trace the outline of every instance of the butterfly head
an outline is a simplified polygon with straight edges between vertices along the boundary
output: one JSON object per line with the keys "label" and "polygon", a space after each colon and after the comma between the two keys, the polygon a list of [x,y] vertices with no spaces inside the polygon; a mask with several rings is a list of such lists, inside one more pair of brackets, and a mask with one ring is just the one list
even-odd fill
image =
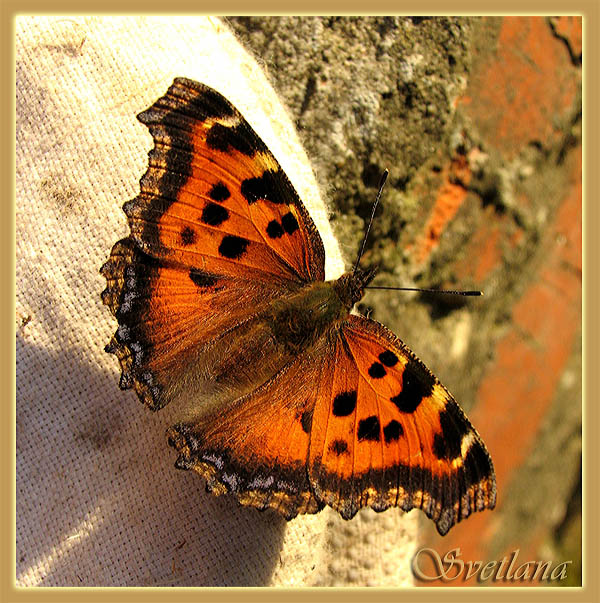
{"label": "butterfly head", "polygon": [[334,284],[334,288],[343,305],[350,311],[354,305],[364,296],[364,289],[373,279],[377,273],[377,269],[373,268],[365,270],[357,267],[353,271],[343,274]]}

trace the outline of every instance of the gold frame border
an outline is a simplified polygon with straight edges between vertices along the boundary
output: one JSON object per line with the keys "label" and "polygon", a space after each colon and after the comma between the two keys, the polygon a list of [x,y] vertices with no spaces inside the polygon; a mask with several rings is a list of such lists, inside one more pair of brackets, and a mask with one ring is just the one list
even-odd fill
{"label": "gold frame border", "polygon": [[[598,204],[589,201],[600,198],[598,162],[599,154],[598,84],[600,4],[593,0],[558,1],[512,0],[482,4],[473,0],[461,0],[452,4],[452,14],[442,0],[403,2],[399,13],[399,5],[389,0],[372,5],[369,14],[464,15],[581,15],[583,19],[583,179],[583,558],[583,588],[536,587],[436,588],[421,587],[407,590],[380,588],[277,588],[84,588],[15,588],[15,395],[15,291],[15,66],[15,18],[21,14],[165,14],[163,3],[156,0],[131,0],[124,11],[123,1],[88,2],[84,11],[76,0],[63,0],[53,3],[51,12],[45,0],[1,0],[0,18],[2,53],[2,80],[6,83],[2,97],[1,139],[4,198],[13,201],[2,204],[4,235],[1,239],[3,281],[12,283],[2,301],[7,346],[3,351],[2,371],[5,383],[9,385],[9,401],[3,405],[0,438],[3,450],[1,470],[6,486],[0,498],[1,510],[2,542],[9,544],[0,551],[0,601],[154,601],[175,598],[180,602],[196,600],[200,597],[210,600],[234,601],[242,598],[249,602],[273,599],[293,601],[307,600],[360,601],[367,597],[385,601],[409,600],[428,601],[497,601],[527,599],[547,602],[558,601],[590,602],[600,600],[600,580],[593,568],[599,566],[599,523],[591,501],[599,500],[598,481],[599,437],[591,433],[592,427],[599,424],[598,404],[592,404],[599,389],[599,373],[592,368],[600,364],[599,344],[600,334],[598,314],[592,310],[599,307],[599,238],[594,227],[600,224]],[[304,0],[301,9],[281,11],[281,5],[263,0],[249,13],[254,15],[315,14],[366,15],[364,2],[350,2]],[[229,1],[225,11],[222,2],[203,2],[200,13],[192,3],[176,0],[168,5],[172,14],[211,14],[228,15],[249,14],[247,2]]]}

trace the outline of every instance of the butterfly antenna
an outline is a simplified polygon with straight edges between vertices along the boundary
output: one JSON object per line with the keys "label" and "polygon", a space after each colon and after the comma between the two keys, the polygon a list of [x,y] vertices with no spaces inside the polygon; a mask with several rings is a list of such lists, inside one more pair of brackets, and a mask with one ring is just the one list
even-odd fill
{"label": "butterfly antenna", "polygon": [[400,291],[412,291],[436,293],[457,295],[464,296],[483,296],[483,292],[476,290],[468,290],[464,291],[460,290],[448,290],[425,288],[396,287],[390,286],[366,286],[365,289],[395,290]]}
{"label": "butterfly antenna", "polygon": [[379,201],[382,193],[383,188],[386,182],[389,172],[386,168],[381,177],[379,184],[379,189],[374,203],[372,209],[371,215],[365,233],[360,250],[358,255],[353,269],[353,273],[356,273],[361,258],[364,252],[365,246]]}
{"label": "butterfly antenna", "polygon": [[[475,290],[459,291],[461,290],[445,290],[425,288],[396,287],[388,286],[366,286],[365,289],[379,289],[405,291],[413,291],[448,294],[463,296],[482,296],[484,292]],[[385,169],[381,177],[379,184],[379,189],[374,203],[372,209],[371,214],[359,252],[352,273],[356,273],[361,258],[363,254],[374,217],[385,183],[389,174],[389,170]]]}

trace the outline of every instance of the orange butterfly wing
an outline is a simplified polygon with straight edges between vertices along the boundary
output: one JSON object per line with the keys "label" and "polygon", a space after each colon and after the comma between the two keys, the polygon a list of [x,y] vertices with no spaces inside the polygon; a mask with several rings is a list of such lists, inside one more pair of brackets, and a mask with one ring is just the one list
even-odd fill
{"label": "orange butterfly wing", "polygon": [[141,399],[155,410],[176,397],[200,395],[204,382],[226,377],[227,367],[215,367],[201,375],[199,366],[216,355],[212,343],[230,331],[230,340],[245,335],[231,331],[249,319],[265,302],[300,288],[306,282],[324,279],[324,249],[314,224],[280,166],[243,117],[223,96],[206,86],[178,77],[164,96],[138,118],[150,128],[155,145],[149,155],[149,168],[141,180],[141,194],[124,206],[131,230],[130,236],[116,243],[102,271],[108,284],[102,298],[119,321],[119,327],[107,350],[117,355],[122,367],[121,388],[134,387]]}
{"label": "orange butterfly wing", "polygon": [[327,350],[322,344],[311,353],[301,355],[290,363],[263,385],[249,394],[189,422],[176,425],[168,431],[169,444],[180,452],[175,467],[194,470],[207,480],[207,489],[217,494],[229,492],[235,495],[241,503],[262,509],[273,508],[289,520],[299,513],[315,513],[323,507],[313,493],[309,482],[307,468],[312,418],[312,410],[315,406],[317,392],[305,384],[318,382],[322,366],[326,359]]}
{"label": "orange butterfly wing", "polygon": [[472,513],[495,506],[495,478],[491,460],[483,442],[451,395],[405,345],[391,332],[375,321],[351,315],[339,330],[332,361],[319,389],[320,395],[314,408],[310,443],[309,470],[310,483],[317,499],[339,511],[348,520],[362,507],[369,506],[378,512],[396,505],[405,510],[420,508],[435,522],[440,533],[445,534],[452,526]]}
{"label": "orange butterfly wing", "polygon": [[245,276],[259,281],[288,280],[310,281],[324,279],[324,252],[320,237],[309,215],[287,177],[272,154],[235,107],[221,95],[207,86],[182,78],[176,78],[164,97],[137,117],[148,127],[156,145],[149,155],[149,168],[141,181],[141,195],[124,206],[131,228],[131,235],[141,250],[153,257],[211,273],[239,276],[243,267]]}

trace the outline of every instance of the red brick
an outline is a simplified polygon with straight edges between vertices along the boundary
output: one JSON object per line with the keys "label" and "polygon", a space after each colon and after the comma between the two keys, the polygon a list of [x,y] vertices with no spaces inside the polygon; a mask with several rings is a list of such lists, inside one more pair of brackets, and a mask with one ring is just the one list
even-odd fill
{"label": "red brick", "polygon": [[497,48],[477,65],[470,81],[466,96],[465,110],[486,140],[509,157],[515,156],[525,144],[533,140],[547,144],[557,140],[561,133],[554,125],[556,121],[566,116],[571,109],[576,93],[580,71],[574,67],[564,43],[553,34],[550,26],[544,17],[505,17],[502,22]]}
{"label": "red brick", "polygon": [[422,234],[417,240],[413,248],[413,255],[417,264],[421,264],[425,262],[431,253],[438,245],[443,232],[456,213],[468,194],[466,188],[470,180],[471,174],[465,157],[460,156],[451,161],[451,164],[442,170],[443,183],[437,191],[435,202],[423,230]]}
{"label": "red brick", "polygon": [[582,53],[582,21],[581,17],[573,16],[562,16],[560,17],[555,17],[551,19],[555,32],[568,43],[574,55],[579,57]]}
{"label": "red brick", "polygon": [[460,282],[470,280],[477,285],[481,285],[492,272],[502,264],[502,247],[504,224],[505,220],[499,220],[495,217],[493,207],[488,207],[478,228],[471,237],[463,260],[456,262],[454,267],[456,276]]}

